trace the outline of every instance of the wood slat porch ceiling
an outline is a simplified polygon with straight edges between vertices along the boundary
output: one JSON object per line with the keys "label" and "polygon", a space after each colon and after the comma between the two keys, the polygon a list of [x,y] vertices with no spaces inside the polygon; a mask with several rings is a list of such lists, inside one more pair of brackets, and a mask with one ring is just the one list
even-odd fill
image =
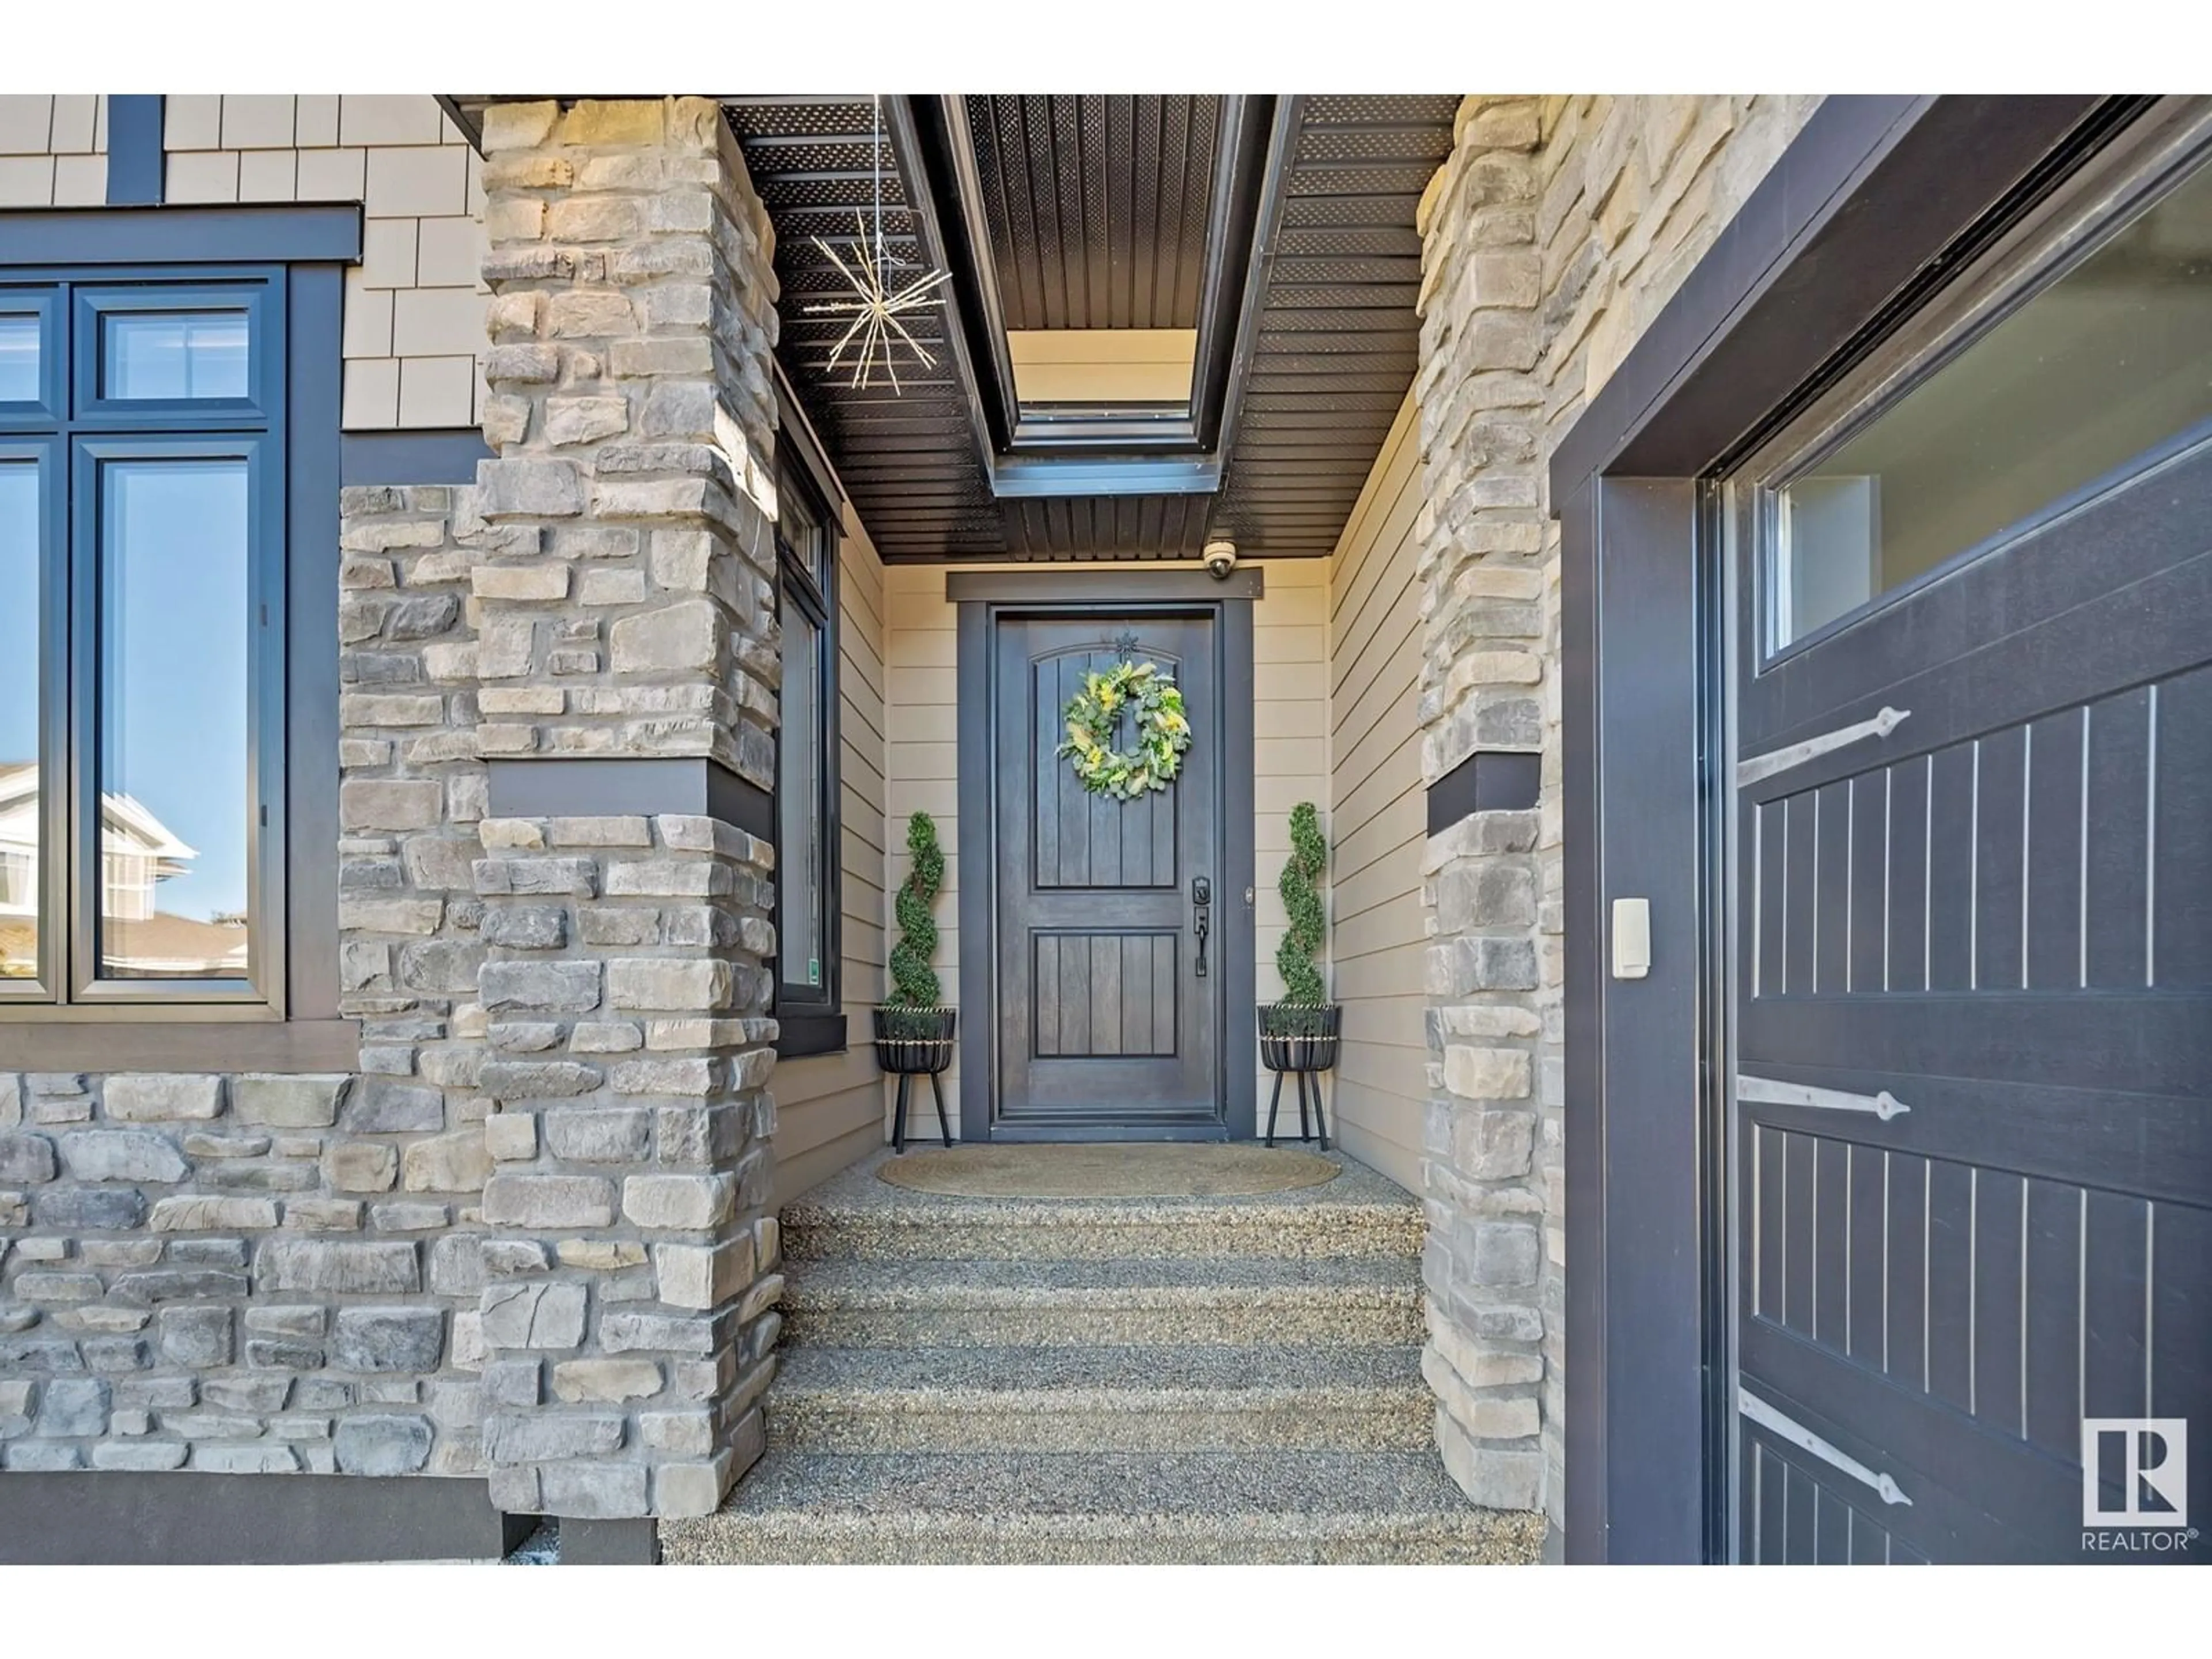
{"label": "wood slat porch ceiling", "polygon": [[[908,319],[939,362],[933,369],[901,362],[902,390],[855,387],[826,365],[842,320],[805,313],[807,301],[842,293],[844,283],[813,242],[817,234],[842,250],[855,239],[854,210],[872,210],[875,169],[882,169],[886,250],[916,270],[945,259],[909,191],[923,171],[890,137],[875,145],[868,98],[725,99],[727,115],[777,230],[783,366],[884,557],[892,562],[1192,558],[1211,536],[1231,536],[1249,556],[1324,556],[1334,544],[1413,377],[1417,359],[1419,246],[1413,219],[1421,191],[1449,151],[1457,94],[1309,96],[1292,99],[1258,239],[1264,274],[1256,316],[1247,319],[1243,392],[1224,431],[1220,493],[1000,499],[994,495],[975,395],[940,309]],[[994,260],[1011,326],[1192,326],[1197,301],[1189,226],[1203,227],[1217,139],[1201,98],[975,98],[966,100],[981,175],[1012,189],[991,207]],[[1046,238],[1038,228],[1048,201],[1054,225],[1081,222],[1085,236]]]}

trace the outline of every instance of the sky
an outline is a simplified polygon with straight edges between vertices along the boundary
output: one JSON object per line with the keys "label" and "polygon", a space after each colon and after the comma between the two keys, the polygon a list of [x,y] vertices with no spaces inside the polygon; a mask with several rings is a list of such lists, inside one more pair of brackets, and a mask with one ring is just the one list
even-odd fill
{"label": "sky", "polygon": [[[106,466],[102,659],[111,670],[101,752],[104,789],[131,795],[198,853],[185,874],[161,884],[158,908],[198,920],[243,909],[246,898],[247,479],[242,461],[109,462]],[[29,760],[36,752],[38,489],[33,466],[0,462],[0,761]]]}

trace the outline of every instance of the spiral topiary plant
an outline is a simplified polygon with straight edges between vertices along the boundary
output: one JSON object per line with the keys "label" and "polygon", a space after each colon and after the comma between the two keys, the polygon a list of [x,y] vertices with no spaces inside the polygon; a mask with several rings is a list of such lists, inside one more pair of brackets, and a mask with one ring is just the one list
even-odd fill
{"label": "spiral topiary plant", "polygon": [[1319,884],[1326,872],[1328,848],[1313,802],[1301,802],[1292,809],[1289,827],[1292,849],[1278,881],[1289,922],[1275,957],[1283,984],[1283,1004],[1303,1007],[1317,1007],[1328,1004],[1327,988],[1317,959],[1326,938],[1326,915]]}
{"label": "spiral topiary plant", "polygon": [[897,1012],[939,1008],[943,988],[932,963],[939,938],[932,911],[944,879],[945,860],[933,818],[927,812],[916,811],[910,819],[906,840],[912,864],[895,897],[894,910],[902,935],[889,956],[892,988],[883,1006],[896,1018]]}

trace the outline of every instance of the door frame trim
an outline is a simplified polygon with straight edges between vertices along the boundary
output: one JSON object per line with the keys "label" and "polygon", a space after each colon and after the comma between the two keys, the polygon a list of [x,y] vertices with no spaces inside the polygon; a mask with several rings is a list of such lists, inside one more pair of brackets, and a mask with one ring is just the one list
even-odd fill
{"label": "door frame trim", "polygon": [[[1701,486],[1878,343],[1968,255],[2000,234],[2007,215],[2141,108],[2091,96],[1834,97],[1824,100],[1559,444],[1550,462],[1550,495],[1562,524],[1562,710],[1565,981],[1566,1341],[1566,1558],[1572,1562],[1727,1559],[1727,1284],[1713,1282],[1729,1221],[1712,1179],[1722,1154],[1728,950],[1713,815],[1729,802],[1711,783],[1727,711],[1713,531]],[[1641,891],[1654,895],[1654,961],[1649,977],[1616,984],[1606,977],[1609,899]]]}
{"label": "door frame trim", "polygon": [[[957,605],[957,855],[962,873],[995,869],[995,777],[990,764],[994,706],[993,638],[1000,615],[1207,614],[1215,624],[1223,696],[1214,737],[1221,746],[1219,818],[1223,864],[1218,882],[1216,946],[1229,945],[1220,977],[1225,999],[1218,1048],[1224,1085],[1224,1134],[1231,1141],[1255,1137],[1257,1106],[1255,671],[1254,603],[1263,592],[1262,572],[1236,570],[1226,583],[1199,571],[999,571],[948,574],[946,598]],[[994,1060],[997,940],[996,882],[963,874],[957,887],[957,922],[962,945],[957,975],[960,1010],[958,1115],[963,1141],[990,1140],[998,1087]],[[1188,1130],[1152,1134],[1133,1132],[1115,1138],[1190,1139]]]}

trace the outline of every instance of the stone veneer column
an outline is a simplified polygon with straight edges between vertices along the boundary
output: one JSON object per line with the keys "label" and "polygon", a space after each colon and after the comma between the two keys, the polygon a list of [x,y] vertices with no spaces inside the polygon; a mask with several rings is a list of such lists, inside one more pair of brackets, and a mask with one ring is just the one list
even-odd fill
{"label": "stone veneer column", "polygon": [[1547,1231],[1562,1228],[1559,1064],[1560,885],[1558,721],[1556,573],[1548,567],[1540,464],[1545,396],[1535,371],[1542,349],[1537,106],[1533,99],[1469,98],[1460,111],[1455,150],[1423,199],[1422,364],[1418,386],[1427,499],[1418,523],[1425,650],[1420,696],[1425,779],[1431,784],[1478,749],[1540,751],[1544,787],[1539,811],[1480,811],[1430,840],[1423,861],[1432,936],[1426,963],[1431,1088],[1425,1139],[1429,1340],[1423,1369],[1438,1395],[1437,1439],[1448,1470],[1476,1502],[1504,1508],[1538,1508],[1546,1499],[1543,1403],[1547,1367],[1557,1375],[1564,1311],[1546,1273]]}
{"label": "stone veneer column", "polygon": [[[482,1093],[495,1104],[485,1130],[495,1167],[483,1195],[483,1452],[500,1508],[585,1517],[692,1515],[713,1510],[763,1445],[761,1408],[780,1319],[770,1139],[772,849],[728,824],[680,814],[595,815],[581,803],[576,817],[485,817],[473,884],[483,904]],[[499,458],[482,465],[476,507],[497,534],[471,572],[481,751],[495,763],[538,757],[697,757],[771,789],[779,653],[774,599],[771,231],[719,108],[705,99],[492,106],[483,118],[491,332],[484,429]]]}

